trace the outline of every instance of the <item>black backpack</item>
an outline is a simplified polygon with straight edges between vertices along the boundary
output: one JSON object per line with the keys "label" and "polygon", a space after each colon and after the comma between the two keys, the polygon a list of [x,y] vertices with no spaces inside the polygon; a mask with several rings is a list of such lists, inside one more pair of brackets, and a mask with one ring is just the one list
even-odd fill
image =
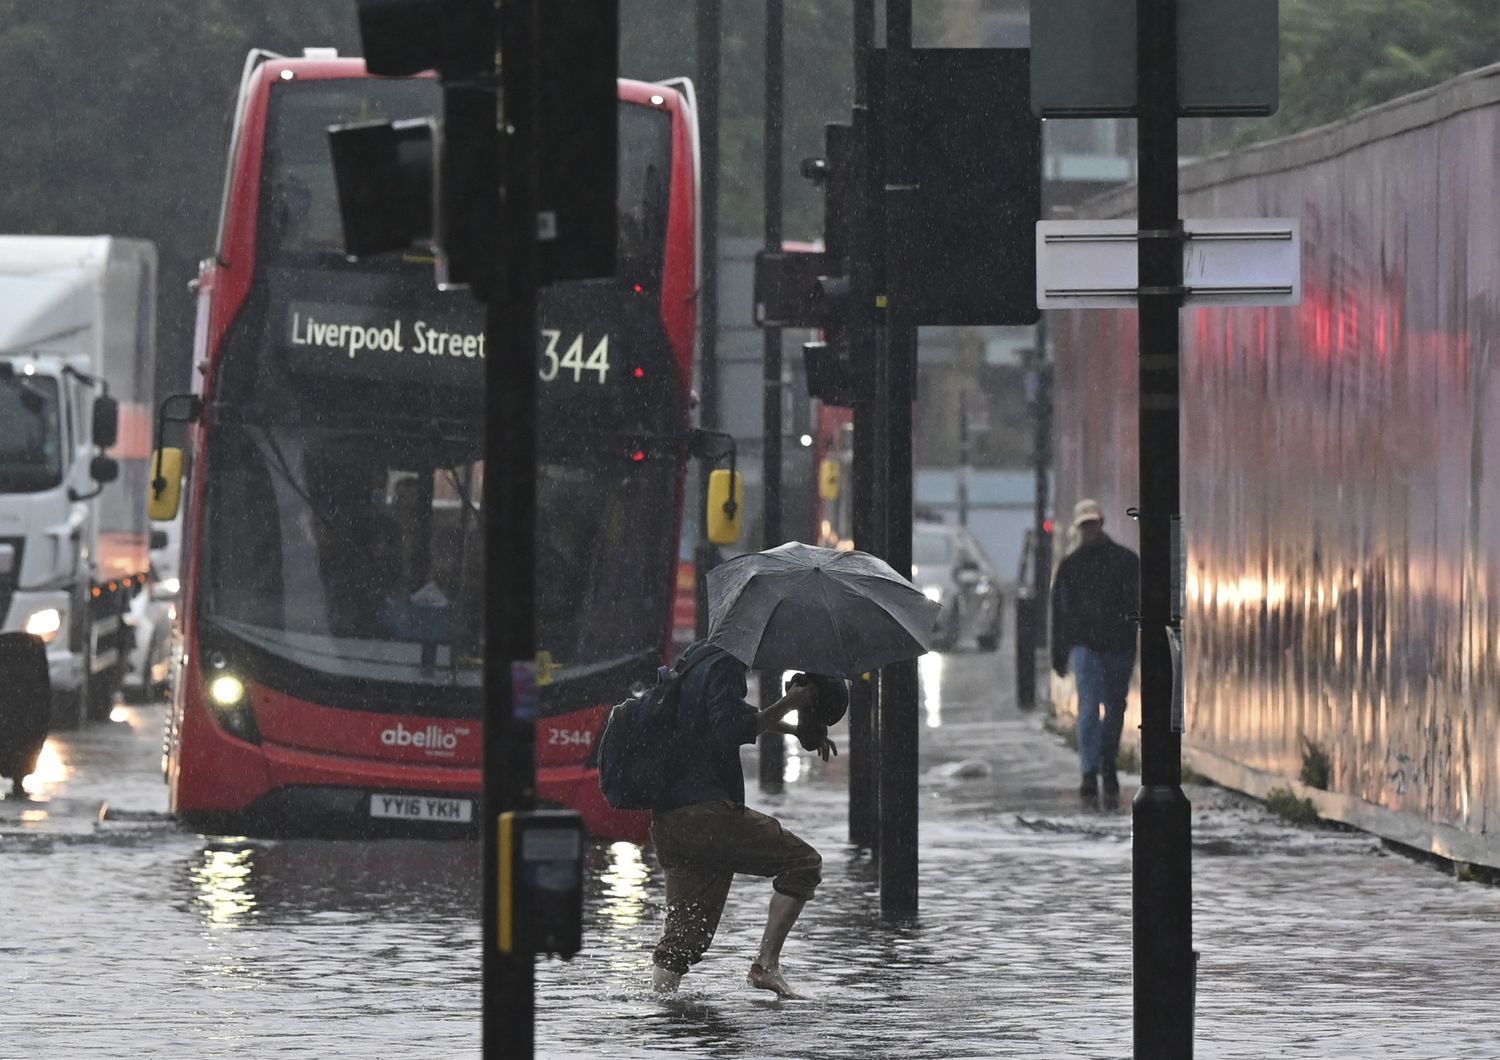
{"label": "black backpack", "polygon": [[659,808],[676,773],[678,713],[684,677],[700,661],[717,653],[703,650],[690,661],[684,656],[676,668],[658,667],[657,683],[637,696],[633,695],[612,707],[596,747],[601,791],[608,805],[621,810],[647,810]]}

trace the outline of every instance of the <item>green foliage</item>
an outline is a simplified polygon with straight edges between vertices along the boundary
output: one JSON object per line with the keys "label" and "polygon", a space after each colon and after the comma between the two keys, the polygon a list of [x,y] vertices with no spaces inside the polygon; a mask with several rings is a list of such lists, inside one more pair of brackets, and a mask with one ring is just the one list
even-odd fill
{"label": "green foliage", "polygon": [[1500,59],[1500,6],[1492,0],[1281,0],[1281,106],[1276,116],[1244,127],[1241,140],[1259,140],[1333,122],[1357,111],[1434,84]]}
{"label": "green foliage", "polygon": [[1327,791],[1330,781],[1331,775],[1331,760],[1323,749],[1303,736],[1302,741],[1303,747],[1301,768],[1299,778],[1307,786]]}
{"label": "green foliage", "polygon": [[[784,233],[787,239],[813,239],[822,229],[822,193],[799,175],[801,159],[823,155],[825,123],[848,120],[853,97],[852,6],[849,0],[803,0],[785,5],[785,68],[783,149]],[[758,3],[723,2],[720,82],[721,232],[735,236],[757,236],[763,233],[765,56],[766,5]],[[649,79],[696,75],[694,7],[679,0],[621,0],[621,75]]]}
{"label": "green foliage", "polygon": [[1311,799],[1299,798],[1288,789],[1278,788],[1268,792],[1265,802],[1268,809],[1293,824],[1308,825],[1319,823],[1319,816]]}
{"label": "green foliage", "polygon": [[19,234],[122,235],[155,240],[160,253],[159,393],[186,388],[194,309],[185,284],[197,274],[196,262],[212,251],[232,106],[246,53],[254,46],[295,53],[307,45],[334,45],[346,52],[358,52],[353,3],[348,0],[261,0],[252,4],[206,0],[187,5],[147,0],[127,4],[77,0],[0,0],[0,173],[0,232]]}

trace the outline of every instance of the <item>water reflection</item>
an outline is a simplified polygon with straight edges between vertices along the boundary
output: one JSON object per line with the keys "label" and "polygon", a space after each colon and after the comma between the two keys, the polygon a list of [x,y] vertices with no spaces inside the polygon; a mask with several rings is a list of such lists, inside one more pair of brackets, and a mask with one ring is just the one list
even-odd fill
{"label": "water reflection", "polygon": [[940,652],[929,652],[919,657],[918,663],[919,686],[921,701],[926,714],[926,724],[928,728],[939,728],[942,723],[942,686],[946,657]]}
{"label": "water reflection", "polygon": [[626,929],[641,923],[647,916],[645,884],[649,877],[649,871],[643,859],[640,846],[627,842],[616,842],[608,847],[608,861],[599,878],[601,887],[600,912],[617,928]]}
{"label": "water reflection", "polygon": [[250,884],[254,854],[253,847],[246,846],[238,848],[208,848],[202,851],[197,861],[189,870],[200,912],[210,927],[233,929],[241,926],[256,914],[256,899]]}
{"label": "water reflection", "polygon": [[63,786],[73,774],[73,767],[64,755],[64,748],[54,739],[49,737],[45,742],[38,758],[36,767],[25,782],[25,787],[30,795],[50,795]]}
{"label": "water reflection", "polygon": [[185,866],[189,900],[209,929],[245,927],[255,923],[289,923],[340,916],[358,922],[415,920],[472,923],[481,888],[479,849],[476,843],[394,840],[375,843],[350,841],[278,841],[217,840],[208,843]]}
{"label": "water reflection", "polygon": [[[784,758],[783,779],[784,783],[792,783],[801,778],[807,767],[804,765],[800,742],[797,738],[789,736],[783,736],[783,754]],[[796,725],[795,711],[787,716],[790,723]]]}

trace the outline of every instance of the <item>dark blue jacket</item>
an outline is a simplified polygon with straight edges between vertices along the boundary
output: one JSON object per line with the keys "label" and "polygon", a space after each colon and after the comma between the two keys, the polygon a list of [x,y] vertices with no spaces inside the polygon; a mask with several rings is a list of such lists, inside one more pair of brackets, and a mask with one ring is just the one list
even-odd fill
{"label": "dark blue jacket", "polygon": [[672,809],[713,801],[726,800],[744,804],[745,792],[739,746],[756,742],[757,710],[745,701],[747,666],[728,653],[701,641],[688,647],[677,666],[686,672],[679,702],[677,755],[679,770],[660,809]]}

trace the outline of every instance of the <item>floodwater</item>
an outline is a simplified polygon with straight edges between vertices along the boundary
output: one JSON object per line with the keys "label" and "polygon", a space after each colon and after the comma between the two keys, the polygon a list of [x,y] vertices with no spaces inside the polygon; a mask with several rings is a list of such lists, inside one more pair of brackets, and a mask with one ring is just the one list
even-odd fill
{"label": "floodwater", "polygon": [[[648,992],[649,954],[661,925],[663,884],[648,851],[623,843],[590,849],[587,949],[573,961],[538,965],[538,1057],[899,1057],[1129,1057],[1131,1050],[1129,814],[1083,813],[1071,799],[1072,757],[1056,738],[1009,706],[1004,654],[963,653],[924,664],[921,915],[911,924],[881,922],[876,875],[867,856],[847,847],[843,765],[794,756],[788,795],[751,801],[779,815],[824,852],[825,882],[786,946],[787,974],[812,1000],[781,1002],[744,984],[770,892],[764,880],[738,880],[715,945],[671,1001]],[[230,841],[185,834],[165,819],[159,772],[160,708],[120,708],[120,722],[55,741],[28,803],[0,802],[1,1058],[180,1057],[471,1058],[479,1054],[479,851],[473,842]],[[1288,827],[1236,795],[1195,787],[1195,939],[1200,952],[1198,1057],[1500,1057],[1500,1010],[1493,1004],[1493,956],[1500,951],[1500,893],[1391,854],[1358,833]]]}

